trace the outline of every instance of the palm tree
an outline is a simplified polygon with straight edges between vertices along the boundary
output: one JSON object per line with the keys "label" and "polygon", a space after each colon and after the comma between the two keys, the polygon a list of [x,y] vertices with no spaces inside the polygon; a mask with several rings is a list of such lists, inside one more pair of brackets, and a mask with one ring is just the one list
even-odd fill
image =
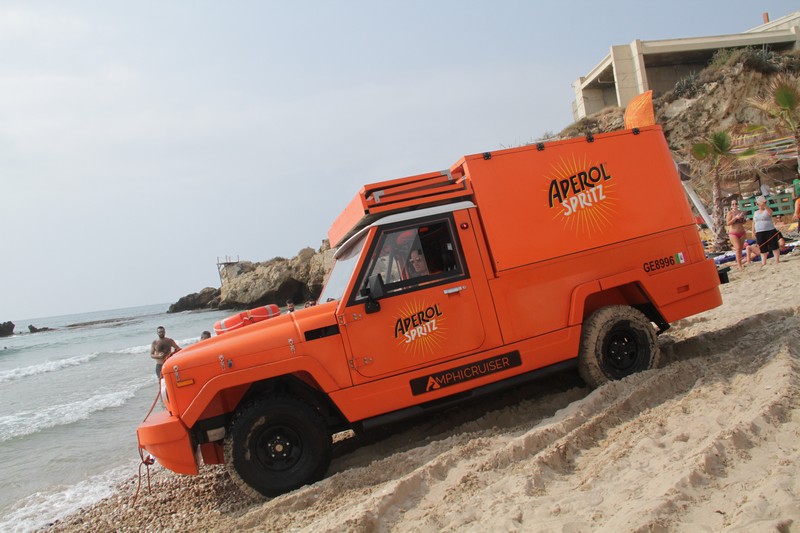
{"label": "palm tree", "polygon": [[700,142],[692,146],[691,151],[694,158],[706,165],[713,172],[712,187],[712,200],[713,204],[712,215],[714,237],[713,252],[721,252],[727,250],[729,246],[726,233],[721,185],[721,166],[726,162],[731,163],[736,160],[752,156],[756,153],[753,148],[740,152],[732,152],[733,143],[730,134],[725,130],[715,132]]}
{"label": "palm tree", "polygon": [[800,175],[800,87],[798,87],[798,80],[786,74],[779,74],[771,82],[769,88],[770,95],[766,97],[756,97],[747,99],[749,103],[770,117],[777,120],[783,127],[789,130],[794,137],[797,161],[798,174]]}

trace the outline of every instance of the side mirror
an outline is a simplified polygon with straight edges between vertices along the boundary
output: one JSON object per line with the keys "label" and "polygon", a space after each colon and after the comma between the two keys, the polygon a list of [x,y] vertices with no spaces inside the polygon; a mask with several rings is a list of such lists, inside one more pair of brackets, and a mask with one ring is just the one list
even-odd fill
{"label": "side mirror", "polygon": [[367,296],[368,300],[365,306],[365,310],[367,314],[374,313],[380,311],[380,305],[378,301],[385,296],[385,287],[381,274],[374,274],[368,278],[367,286],[362,291],[362,295]]}

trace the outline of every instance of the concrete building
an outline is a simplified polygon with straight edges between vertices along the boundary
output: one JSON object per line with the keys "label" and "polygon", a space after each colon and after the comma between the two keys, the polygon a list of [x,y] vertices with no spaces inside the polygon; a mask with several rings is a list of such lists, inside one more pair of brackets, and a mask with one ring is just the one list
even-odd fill
{"label": "concrete building", "polygon": [[768,46],[773,51],[800,49],[800,10],[770,22],[765,12],[763,24],[739,34],[652,41],[636,40],[627,45],[612,45],[609,54],[586,75],[578,79],[573,85],[576,99],[573,103],[573,116],[576,121],[609,106],[625,107],[637,95],[652,89],[655,97],[672,90],[678,81],[704,68],[717,50],[727,48]]}

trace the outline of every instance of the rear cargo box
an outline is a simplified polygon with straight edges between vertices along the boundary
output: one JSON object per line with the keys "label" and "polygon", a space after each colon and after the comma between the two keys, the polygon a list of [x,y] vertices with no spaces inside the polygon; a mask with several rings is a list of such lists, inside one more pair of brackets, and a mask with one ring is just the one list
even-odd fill
{"label": "rear cargo box", "polygon": [[639,130],[627,130],[594,136],[590,141],[584,137],[469,156],[462,159],[451,170],[452,174],[464,174],[471,184],[475,201],[483,224],[495,269],[501,271],[581,251],[598,248],[666,230],[694,224],[682,186],[660,126],[653,126]]}

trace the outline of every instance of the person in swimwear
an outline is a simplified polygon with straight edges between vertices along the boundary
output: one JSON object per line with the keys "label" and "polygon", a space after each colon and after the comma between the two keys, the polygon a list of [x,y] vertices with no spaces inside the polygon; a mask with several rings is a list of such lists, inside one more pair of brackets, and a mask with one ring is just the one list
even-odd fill
{"label": "person in swimwear", "polygon": [[767,199],[763,196],[757,196],[756,203],[759,209],[754,214],[753,218],[754,224],[754,230],[759,248],[762,261],[762,268],[766,265],[766,261],[770,252],[772,251],[776,261],[777,266],[780,262],[780,247],[779,240],[782,236],[777,230],[772,220],[773,214],[772,209],[768,206]]}
{"label": "person in swimwear", "polygon": [[[728,226],[728,234],[734,249],[736,261],[739,270],[743,270],[742,254],[745,244],[745,238],[746,232],[744,225],[747,218],[745,213],[739,210],[737,199],[731,200],[731,206],[726,219],[726,223]],[[745,263],[750,264],[749,254],[745,255]]]}
{"label": "person in swimwear", "polygon": [[164,326],[158,326],[157,331],[158,338],[151,343],[151,358],[156,359],[156,365],[155,370],[157,378],[161,380],[161,370],[166,359],[181,349],[173,339],[165,336],[166,332]]}

